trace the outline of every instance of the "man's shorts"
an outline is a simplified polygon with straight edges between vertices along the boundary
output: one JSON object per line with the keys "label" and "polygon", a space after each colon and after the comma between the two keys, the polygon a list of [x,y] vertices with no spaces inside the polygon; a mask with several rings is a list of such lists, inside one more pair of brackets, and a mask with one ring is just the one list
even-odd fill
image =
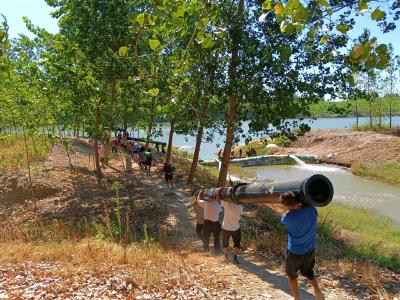
{"label": "man's shorts", "polygon": [[229,245],[229,238],[232,237],[234,243],[234,247],[236,248],[240,248],[241,236],[241,229],[239,228],[238,230],[234,231],[230,231],[222,229],[222,242],[223,248],[227,248]]}
{"label": "man's shorts", "polygon": [[302,275],[306,277],[311,280],[314,279],[314,273],[313,269],[315,264],[315,251],[313,250],[309,252],[304,254],[295,254],[288,251],[287,252],[285,269],[287,274],[290,278],[294,279],[298,277],[297,273],[300,271]]}
{"label": "man's shorts", "polygon": [[172,181],[173,177],[173,174],[171,173],[166,173],[165,176],[166,181]]}

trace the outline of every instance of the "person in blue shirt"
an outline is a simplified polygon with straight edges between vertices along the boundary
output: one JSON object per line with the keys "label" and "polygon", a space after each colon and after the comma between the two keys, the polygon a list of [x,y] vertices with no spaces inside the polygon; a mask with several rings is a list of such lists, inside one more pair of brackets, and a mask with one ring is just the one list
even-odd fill
{"label": "person in blue shirt", "polygon": [[315,262],[316,228],[318,212],[314,206],[304,204],[300,201],[299,196],[290,191],[280,196],[280,202],[288,211],[281,217],[281,223],[287,225],[288,229],[288,245],[285,268],[288,278],[289,285],[295,300],[299,300],[298,284],[297,279],[298,275],[298,271],[309,280],[314,289],[315,295],[317,300],[324,300],[325,298],[321,291],[315,278],[313,269]]}

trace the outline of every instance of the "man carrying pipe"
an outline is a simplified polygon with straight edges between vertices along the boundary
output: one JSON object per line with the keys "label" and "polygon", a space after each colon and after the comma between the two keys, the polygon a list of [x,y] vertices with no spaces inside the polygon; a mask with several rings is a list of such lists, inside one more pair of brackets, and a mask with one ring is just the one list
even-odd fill
{"label": "man carrying pipe", "polygon": [[[204,189],[204,196],[211,200],[215,200],[218,194],[221,200],[238,204],[275,203],[279,203],[279,196],[286,192],[292,192],[298,196],[301,202],[312,205],[312,206],[321,207],[328,205],[331,201],[333,197],[333,186],[329,179],[323,175],[319,174],[315,174],[303,180],[293,181],[271,182],[259,182],[248,184],[241,184],[231,187],[227,187],[208,189]],[[198,194],[196,191],[193,193]]]}
{"label": "man carrying pipe", "polygon": [[293,192],[287,192],[280,195],[280,202],[287,210],[281,219],[281,223],[287,226],[288,230],[288,238],[285,268],[286,273],[288,277],[288,282],[294,298],[296,300],[300,299],[299,295],[297,277],[299,272],[308,279],[313,288],[317,300],[324,300],[325,298],[320,289],[314,274],[317,218],[318,213],[315,207],[311,205],[304,205]]}

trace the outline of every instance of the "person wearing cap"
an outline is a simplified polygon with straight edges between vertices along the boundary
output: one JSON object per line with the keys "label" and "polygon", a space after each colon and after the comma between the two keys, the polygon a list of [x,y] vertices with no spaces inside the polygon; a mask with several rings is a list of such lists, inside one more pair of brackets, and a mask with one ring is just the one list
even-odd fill
{"label": "person wearing cap", "polygon": [[311,205],[306,205],[301,202],[298,195],[291,192],[287,192],[280,195],[280,202],[288,211],[281,217],[281,223],[287,225],[288,229],[288,242],[285,268],[288,278],[288,282],[293,296],[295,300],[299,300],[298,281],[297,283],[298,271],[309,280],[314,290],[315,294],[317,300],[324,300],[325,298],[320,289],[314,275],[315,255],[317,218],[318,214],[316,208]]}
{"label": "person wearing cap", "polygon": [[204,213],[203,238],[203,247],[205,251],[209,251],[209,242],[211,234],[213,234],[214,244],[214,249],[217,254],[221,251],[220,244],[220,238],[221,226],[219,222],[219,215],[221,211],[221,207],[220,203],[221,201],[219,195],[219,190],[216,196],[216,200],[212,200],[207,198],[204,194],[204,187],[202,187],[198,195],[197,202],[202,209],[203,207]]}

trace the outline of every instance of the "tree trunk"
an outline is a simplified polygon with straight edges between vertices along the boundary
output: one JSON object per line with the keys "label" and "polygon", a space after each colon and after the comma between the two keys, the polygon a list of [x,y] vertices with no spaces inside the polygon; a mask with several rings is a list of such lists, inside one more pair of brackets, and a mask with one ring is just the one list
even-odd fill
{"label": "tree trunk", "polygon": [[175,124],[175,120],[173,118],[170,123],[170,128],[168,144],[167,152],[166,157],[166,163],[170,164],[172,150],[173,140],[174,128]]}
{"label": "tree trunk", "polygon": [[150,118],[148,125],[147,135],[146,140],[146,144],[145,146],[148,150],[152,135],[152,131],[154,123],[154,118],[156,106],[156,100],[154,96],[152,100],[152,105],[151,109]]}
{"label": "tree trunk", "polygon": [[98,141],[96,138],[94,141],[94,148],[95,164],[97,173],[100,178],[102,175],[102,173],[100,163],[98,147]]}
{"label": "tree trunk", "polygon": [[209,102],[209,98],[207,97],[205,104],[204,104],[202,112],[200,116],[200,122],[197,136],[195,149],[190,171],[187,181],[189,184],[193,183],[193,180],[196,172],[197,166],[197,164],[199,157],[200,150],[202,139],[204,128],[206,117],[207,111],[208,113]]}
{"label": "tree trunk", "polygon": [[358,109],[358,103],[357,99],[355,100],[356,106],[355,105],[356,111],[356,128],[358,131],[359,126],[359,122]]}
{"label": "tree trunk", "polygon": [[[108,163],[109,157],[110,151],[111,153],[111,142],[110,137],[111,139],[111,133],[114,129],[115,125],[114,109],[116,101],[116,91],[117,81],[113,80],[111,84],[111,101],[108,114],[109,114],[110,120],[109,126],[108,133],[105,140],[104,151],[104,159],[106,163]],[[106,80],[105,86],[105,90],[107,91],[108,83]]]}
{"label": "tree trunk", "polygon": [[382,109],[381,107],[382,101],[380,97],[379,102],[379,127],[383,126],[382,125],[382,116],[381,109]]}
{"label": "tree trunk", "polygon": [[393,99],[389,98],[389,128],[392,129],[392,100]]}
{"label": "tree trunk", "polygon": [[147,132],[145,148],[148,149],[149,147],[150,141],[151,141],[153,125],[154,124],[154,120],[152,117],[148,124],[148,128]]}
{"label": "tree trunk", "polygon": [[24,127],[22,126],[23,137],[24,139],[25,148],[26,156],[26,160],[28,169],[29,181],[31,185],[32,183],[31,171],[30,162],[29,153],[28,149],[27,140]]}
{"label": "tree trunk", "polygon": [[370,99],[369,104],[369,110],[370,124],[371,129],[372,127],[372,123],[373,125],[372,120],[372,102]]}
{"label": "tree trunk", "polygon": [[218,182],[218,186],[222,187],[226,185],[226,178],[227,176],[231,150],[233,145],[236,121],[236,116],[239,105],[234,89],[233,84],[236,74],[236,69],[238,64],[239,56],[238,56],[240,41],[240,36],[242,32],[242,19],[244,8],[244,0],[239,0],[237,14],[237,27],[232,38],[232,44],[231,61],[228,72],[229,77],[230,81],[230,91],[231,95],[229,97],[229,110],[227,118],[227,130],[224,149],[223,153],[222,162],[219,174]]}

